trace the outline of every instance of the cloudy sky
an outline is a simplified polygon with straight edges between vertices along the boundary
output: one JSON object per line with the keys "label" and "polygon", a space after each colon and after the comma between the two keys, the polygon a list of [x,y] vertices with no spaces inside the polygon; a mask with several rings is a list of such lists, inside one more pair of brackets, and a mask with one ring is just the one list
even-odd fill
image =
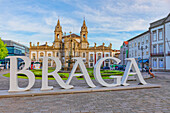
{"label": "cloudy sky", "polygon": [[75,33],[79,35],[83,21],[84,16],[88,27],[88,39],[90,43],[90,46],[93,46],[95,41],[99,45],[105,42],[107,45],[111,42],[113,45],[113,49],[119,49],[123,41],[131,38],[136,35],[148,30],[149,24],[150,23],[162,18],[166,17],[170,12],[170,0],[0,0],[0,37],[3,39],[7,39],[22,43],[28,46],[30,41],[36,44],[39,40],[40,44],[47,42],[51,44],[54,39],[54,29],[59,17],[64,33],[65,31],[68,35],[70,31]]}

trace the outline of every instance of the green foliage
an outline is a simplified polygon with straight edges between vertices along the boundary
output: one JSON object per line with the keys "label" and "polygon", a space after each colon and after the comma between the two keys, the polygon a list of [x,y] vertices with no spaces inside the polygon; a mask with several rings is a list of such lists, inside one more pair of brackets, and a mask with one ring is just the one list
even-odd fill
{"label": "green foliage", "polygon": [[103,73],[100,75],[105,76],[110,76],[114,74],[110,73]]}
{"label": "green foliage", "polygon": [[[111,76],[114,75],[120,76],[123,76],[123,73],[125,73],[117,70],[101,70],[100,72],[103,79],[114,79],[109,77]],[[42,69],[38,69],[40,70],[29,70],[32,71],[34,74],[36,79],[42,79]],[[67,80],[69,76],[69,73],[58,73],[63,80]],[[95,79],[93,73],[93,68],[87,68],[89,75],[91,79]],[[26,76],[23,74],[18,74],[18,78],[27,79],[28,79],[27,76]],[[55,80],[52,75],[49,75],[48,79],[51,80]],[[48,73],[52,72],[56,69],[50,68],[49,68],[48,71]],[[2,76],[8,77],[11,75],[8,73],[6,74],[5,74]],[[77,77],[78,80],[83,80],[85,79],[81,76],[82,77]],[[132,76],[134,75],[130,75],[128,76]],[[78,74],[77,72],[76,74]]]}
{"label": "green foliage", "polygon": [[89,72],[89,76],[92,77],[93,77],[93,72]]}
{"label": "green foliage", "polygon": [[4,43],[1,39],[0,37],[0,59],[4,59],[8,54],[8,51],[6,47],[6,43],[5,45]]}
{"label": "green foliage", "polygon": [[[23,76],[19,75],[18,75],[18,78],[24,79],[28,79],[28,77],[26,76],[21,75]],[[8,77],[10,77],[10,73],[6,73],[8,74],[4,74],[3,76]],[[48,77],[48,80],[54,80],[56,79],[52,77]],[[35,79],[40,79],[41,81],[42,77],[35,77]],[[67,78],[62,78],[63,80],[67,80]]]}

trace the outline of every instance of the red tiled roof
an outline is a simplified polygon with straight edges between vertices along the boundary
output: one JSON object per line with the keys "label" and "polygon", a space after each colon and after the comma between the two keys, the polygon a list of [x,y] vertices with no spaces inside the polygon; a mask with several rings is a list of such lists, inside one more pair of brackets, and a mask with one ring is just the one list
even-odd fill
{"label": "red tiled roof", "polygon": [[128,41],[124,41],[125,44],[128,45]]}

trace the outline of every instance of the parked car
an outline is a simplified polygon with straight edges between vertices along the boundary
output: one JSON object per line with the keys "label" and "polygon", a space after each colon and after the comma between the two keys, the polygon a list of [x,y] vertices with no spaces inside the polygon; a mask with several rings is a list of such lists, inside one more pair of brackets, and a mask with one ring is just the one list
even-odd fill
{"label": "parked car", "polygon": [[5,68],[5,62],[1,60],[0,61],[0,70],[6,69]]}
{"label": "parked car", "polygon": [[103,70],[109,70],[111,68],[109,67],[103,67]]}
{"label": "parked car", "polygon": [[19,65],[19,68],[20,70],[24,68],[25,64],[25,62],[21,62]]}
{"label": "parked car", "polygon": [[115,70],[118,70],[118,66],[115,66]]}
{"label": "parked car", "polygon": [[41,66],[40,62],[34,62],[33,65],[33,69],[40,69],[41,67]]}
{"label": "parked car", "polygon": [[3,70],[5,68],[5,64],[0,64],[0,70]]}

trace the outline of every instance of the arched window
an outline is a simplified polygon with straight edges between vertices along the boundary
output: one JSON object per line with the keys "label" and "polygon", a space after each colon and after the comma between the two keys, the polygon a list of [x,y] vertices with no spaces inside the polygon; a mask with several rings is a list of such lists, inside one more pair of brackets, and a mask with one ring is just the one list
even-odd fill
{"label": "arched window", "polygon": [[93,61],[93,54],[90,54],[90,60]]}
{"label": "arched window", "polygon": [[48,56],[51,57],[51,53],[48,53]]}
{"label": "arched window", "polygon": [[32,56],[33,60],[35,60],[35,53],[33,53]]}
{"label": "arched window", "polygon": [[56,57],[59,57],[59,52],[57,52],[56,55]]}
{"label": "arched window", "polygon": [[84,39],[85,38],[85,34],[83,34]]}
{"label": "arched window", "polygon": [[[51,53],[48,53],[48,57],[51,57]],[[51,59],[49,59],[47,60],[51,62]],[[50,64],[51,66],[51,63]]]}
{"label": "arched window", "polygon": [[85,57],[85,53],[83,53],[83,57]]}
{"label": "arched window", "polygon": [[98,61],[101,57],[101,53],[98,53]]}
{"label": "arched window", "polygon": [[44,53],[42,51],[40,54],[40,57],[43,57],[44,55]]}

